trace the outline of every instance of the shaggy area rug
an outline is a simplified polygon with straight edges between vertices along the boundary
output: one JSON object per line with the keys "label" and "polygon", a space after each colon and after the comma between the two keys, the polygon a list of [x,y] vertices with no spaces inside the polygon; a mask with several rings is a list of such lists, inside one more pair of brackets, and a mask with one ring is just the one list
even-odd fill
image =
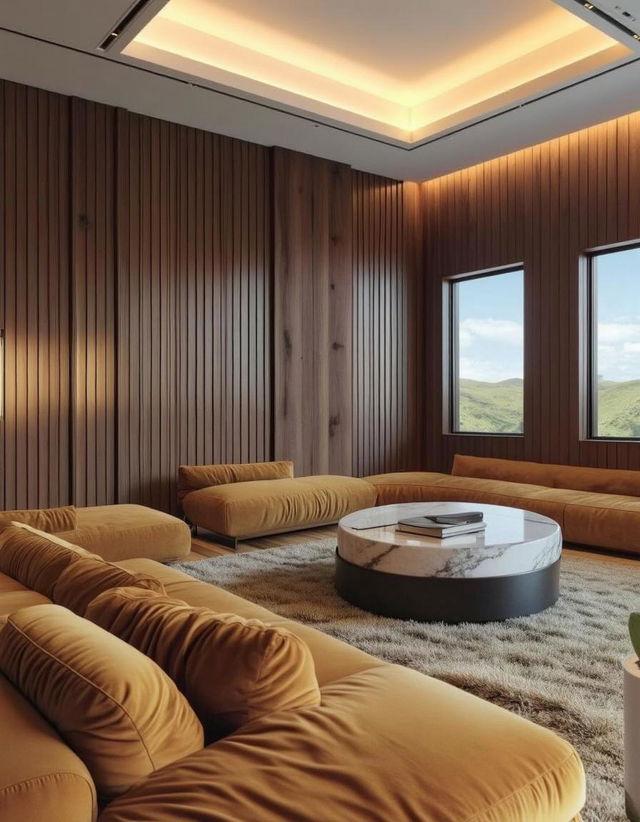
{"label": "shaggy area rug", "polygon": [[215,584],[289,618],[309,624],[385,660],[404,665],[453,684],[553,730],[568,739],[580,753],[587,774],[588,796],[583,822],[625,822],[624,810],[621,660],[631,652],[626,626],[629,612],[640,607],[640,569],[601,560],[593,555],[563,557],[561,597],[555,606],[540,614],[499,623],[450,625],[409,622],[374,616],[346,603],[335,592],[333,582],[335,540],[326,540],[174,565],[194,577]]}

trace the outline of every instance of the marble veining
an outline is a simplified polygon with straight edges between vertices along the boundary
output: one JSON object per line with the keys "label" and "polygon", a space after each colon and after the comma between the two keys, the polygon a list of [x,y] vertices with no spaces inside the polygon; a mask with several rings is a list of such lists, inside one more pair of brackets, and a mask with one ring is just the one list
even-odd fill
{"label": "marble veining", "polygon": [[[340,521],[338,529],[338,550],[341,557],[354,564],[382,572],[414,576],[447,577],[490,577],[526,573],[549,566],[561,556],[562,534],[558,523],[541,515],[519,509],[475,503],[438,503],[412,503],[384,506],[350,514]],[[484,532],[439,539],[397,532],[396,526],[399,519],[439,513],[471,511],[483,511],[486,528]],[[373,523],[367,530],[357,530],[352,526]],[[376,525],[380,522],[395,524]]]}

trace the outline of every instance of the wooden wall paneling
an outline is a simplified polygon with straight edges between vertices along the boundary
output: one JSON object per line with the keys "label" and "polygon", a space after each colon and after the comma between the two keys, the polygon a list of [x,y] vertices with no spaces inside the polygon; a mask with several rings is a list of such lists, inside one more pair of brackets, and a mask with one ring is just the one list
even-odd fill
{"label": "wooden wall paneling", "polygon": [[[634,114],[422,184],[425,263],[428,279],[426,310],[432,319],[429,360],[436,392],[429,406],[435,420],[428,426],[423,462],[426,467],[447,471],[455,452],[611,467],[640,468],[640,443],[583,440],[586,354],[582,331],[580,278],[583,255],[588,249],[640,238],[640,188],[634,183],[640,174],[640,115]],[[442,376],[439,369],[444,345],[438,319],[442,312],[441,285],[443,277],[524,261],[526,274],[525,437],[452,436],[441,429]],[[463,201],[465,192],[469,192],[476,224],[477,242],[461,240],[468,229]]]}
{"label": "wooden wall paneling", "polygon": [[166,510],[173,509],[177,454],[178,422],[176,411],[176,369],[175,320],[172,315],[177,305],[176,273],[175,236],[180,227],[177,208],[177,127],[119,110],[117,122],[117,203],[118,358],[117,497],[119,501],[137,502]]}
{"label": "wooden wall paneling", "polygon": [[423,285],[422,221],[419,215],[421,194],[417,187],[353,171],[353,358],[354,363],[353,398],[354,415],[353,458],[354,474],[364,475],[418,467],[421,461],[421,436],[425,423],[421,387],[424,383],[423,341],[425,334],[422,291]]}
{"label": "wooden wall paneling", "polygon": [[115,152],[115,112],[113,108],[73,98],[71,102],[71,285],[72,316],[71,395],[72,434],[71,443],[71,465],[73,481],[73,500],[76,505],[97,505],[114,503],[116,495],[114,448],[115,435],[116,381],[115,226],[114,218]]}
{"label": "wooden wall paneling", "polygon": [[71,496],[68,450],[69,446],[69,345],[70,329],[69,292],[69,202],[68,189],[69,157],[68,98],[4,81],[0,83],[0,204],[2,285],[0,303],[0,327],[5,328],[5,416],[0,422],[0,504],[6,509],[68,503]]}
{"label": "wooden wall paneling", "polygon": [[271,454],[269,384],[270,331],[266,322],[270,310],[269,171],[268,149],[215,135],[119,111],[117,160],[118,314],[118,498],[169,510],[176,510],[175,486],[178,464],[268,460]]}
{"label": "wooden wall paneling", "polygon": [[330,473],[351,474],[352,387],[351,348],[351,259],[352,229],[351,171],[339,164],[277,148],[273,152],[274,283],[274,457],[294,459],[297,474]]}
{"label": "wooden wall paneling", "polygon": [[423,353],[419,312],[422,262],[417,239],[422,227],[416,191],[393,181],[359,174],[340,164],[245,143],[90,103],[3,82],[0,86],[2,113],[0,136],[2,287],[0,291],[0,321],[6,329],[6,415],[0,426],[0,500],[3,506],[137,502],[175,511],[175,476],[179,462],[256,461],[292,454],[300,472],[362,473],[410,466],[423,425],[418,374]]}

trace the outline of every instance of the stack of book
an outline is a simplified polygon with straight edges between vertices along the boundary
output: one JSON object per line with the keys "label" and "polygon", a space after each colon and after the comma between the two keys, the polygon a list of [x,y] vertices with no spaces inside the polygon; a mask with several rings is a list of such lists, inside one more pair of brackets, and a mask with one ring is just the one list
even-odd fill
{"label": "stack of book", "polygon": [[439,538],[443,539],[448,537],[485,531],[486,525],[483,520],[483,513],[470,511],[461,513],[449,514],[435,514],[400,520],[397,525],[397,530],[406,533]]}

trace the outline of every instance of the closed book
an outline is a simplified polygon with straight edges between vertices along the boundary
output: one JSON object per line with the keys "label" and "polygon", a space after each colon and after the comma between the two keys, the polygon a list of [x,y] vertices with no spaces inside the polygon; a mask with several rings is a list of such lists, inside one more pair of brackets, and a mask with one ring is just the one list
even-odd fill
{"label": "closed book", "polygon": [[396,530],[406,533],[434,537],[443,539],[449,536],[482,532],[487,528],[484,522],[477,522],[458,525],[433,524],[425,525],[412,524],[410,520],[398,522]]}

